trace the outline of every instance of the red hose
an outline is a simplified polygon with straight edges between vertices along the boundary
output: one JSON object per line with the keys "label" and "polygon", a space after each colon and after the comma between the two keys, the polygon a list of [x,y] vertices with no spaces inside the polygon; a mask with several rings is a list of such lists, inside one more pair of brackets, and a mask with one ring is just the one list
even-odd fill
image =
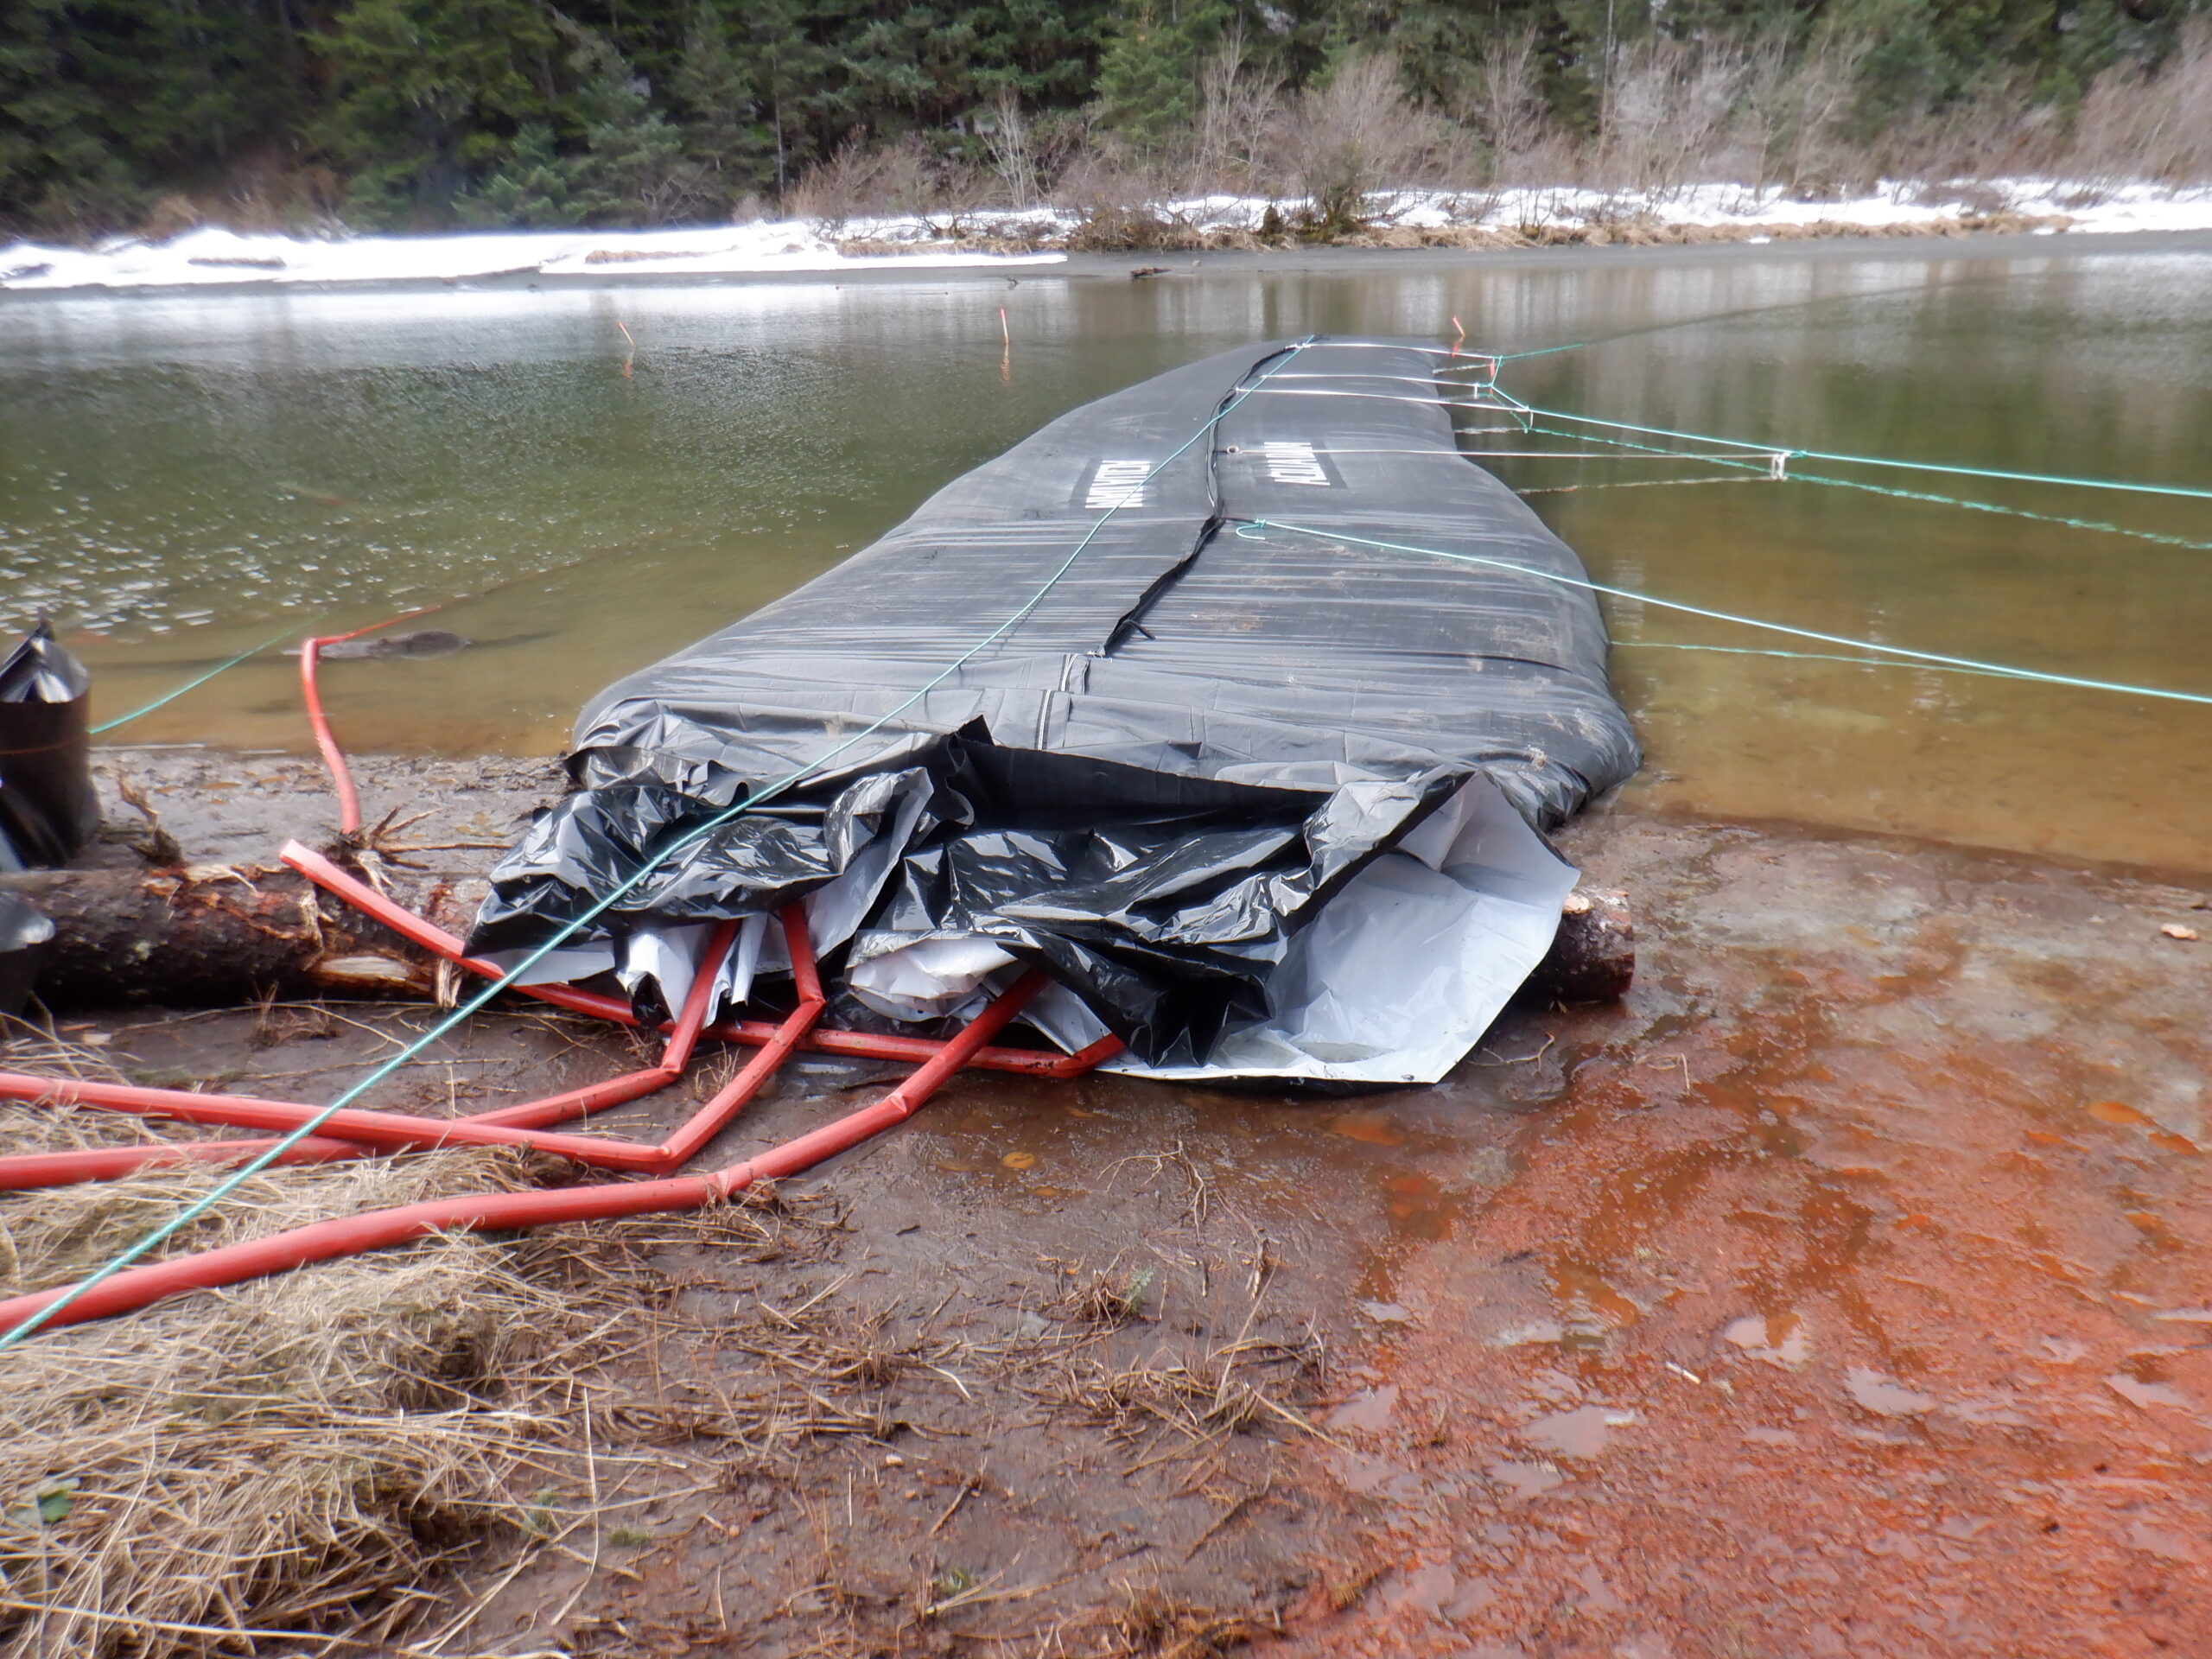
{"label": "red hose", "polygon": [[[238,1283],[333,1257],[356,1254],[439,1231],[499,1230],[699,1206],[721,1195],[709,1175],[530,1192],[482,1194],[365,1212],[117,1274],[68,1303],[42,1329],[129,1312],[179,1291]],[[11,1330],[67,1292],[65,1286],[0,1303],[0,1329]]]}
{"label": "red hose", "polygon": [[[491,962],[467,956],[460,938],[400,906],[321,855],[295,841],[280,850],[280,861],[304,877],[434,955],[480,976],[499,979],[505,971]],[[1109,1035],[1070,1055],[990,1046],[979,1050],[971,1062],[976,1068],[1063,1078],[1083,1075],[1122,1050],[1121,1040]],[[816,1028],[804,1034],[798,1046],[809,1050],[855,1057],[924,1064],[944,1046],[938,1039]],[[626,1001],[559,984],[510,986],[514,992],[586,1014],[634,1027],[638,1022]],[[763,1021],[735,1021],[708,1027],[702,1036],[757,1047],[774,1040],[780,1027]]]}
{"label": "red hose", "polygon": [[[240,1163],[269,1149],[274,1143],[266,1140],[172,1142],[0,1156],[0,1192],[24,1191],[128,1175],[143,1169],[191,1162]],[[538,1100],[474,1115],[462,1121],[537,1128],[606,1110],[666,1088],[674,1076],[657,1066]],[[331,1161],[374,1154],[378,1148],[359,1142],[311,1135],[284,1149],[271,1161],[281,1166]],[[60,1099],[51,1085],[57,1081],[0,1074],[9,1085],[43,1081],[50,1085],[35,1096],[16,1092],[13,1098]]]}
{"label": "red hose", "polygon": [[[782,917],[801,1001],[769,1044],[701,1109],[659,1145],[548,1133],[523,1125],[571,1117],[661,1089],[680,1074],[704,1021],[716,979],[739,924],[730,920],[716,926],[659,1067],[496,1113],[455,1120],[353,1109],[333,1112],[302,1103],[0,1073],[0,1097],[60,1101],[95,1109],[144,1113],[196,1122],[285,1130],[313,1122],[333,1133],[308,1156],[326,1160],[356,1154],[365,1148],[397,1149],[454,1145],[517,1145],[550,1152],[592,1166],[662,1174],[690,1160],[745,1105],[818,1016],[825,1003],[798,906],[788,906]],[[32,1173],[51,1178],[70,1154],[40,1154]],[[103,1148],[82,1179],[98,1179],[102,1167],[124,1160]]]}
{"label": "red hose", "polygon": [[321,646],[346,642],[444,607],[449,601],[437,605],[416,608],[338,636],[309,636],[302,641],[300,655],[302,687],[306,714],[319,749],[330,772],[340,810],[340,831],[350,836],[360,830],[361,818],[357,794],[341,750],[336,742],[321,704],[318,686],[319,651]]}
{"label": "red hose", "polygon": [[[926,1065],[945,1050],[942,1041],[817,1028],[823,998],[796,905],[782,914],[801,1004],[784,1022],[744,1021],[694,1029],[690,1021],[663,1021],[672,1039],[659,1065],[536,1101],[457,1119],[386,1117],[385,1126],[361,1141],[310,1135],[276,1154],[280,1166],[331,1161],[405,1147],[486,1141],[454,1129],[457,1124],[531,1129],[591,1115],[656,1092],[675,1079],[699,1036],[762,1047],[764,1052],[658,1150],[662,1162],[649,1161],[651,1152],[598,1156],[598,1149],[630,1143],[560,1136],[531,1144],[595,1166],[651,1170],[679,1168],[726,1125],[794,1047]],[[257,1140],[167,1143],[0,1156],[0,1192],[31,1190],[127,1175],[144,1169],[187,1163],[236,1164],[269,1150],[270,1141]],[[249,1127],[270,1125],[272,1106],[282,1112],[281,1127],[296,1128],[321,1109],[245,1096],[133,1090],[113,1084],[74,1090],[58,1080],[0,1072],[0,1097],[67,1100],[91,1107]],[[292,842],[283,849],[283,862],[412,942],[480,976],[498,978],[503,969],[466,955],[459,938],[397,905],[311,849]],[[1071,1055],[984,1046],[972,1050],[969,1065],[1058,1078],[1081,1075],[1121,1050],[1120,1041],[1109,1036]],[[634,1027],[639,1023],[626,1001],[566,986],[513,987],[548,1002]],[[703,982],[696,981],[687,1008],[705,994]]]}
{"label": "red hose", "polygon": [[[48,1324],[65,1325],[130,1312],[178,1292],[232,1285],[309,1263],[406,1241],[434,1231],[495,1230],[702,1207],[761,1180],[795,1174],[908,1118],[954,1072],[964,1067],[1047,982],[1033,971],[1001,995],[925,1066],[882,1101],[758,1156],[707,1175],[518,1193],[480,1194],[408,1205],[323,1222],[262,1238],[118,1273],[60,1306]],[[0,1302],[0,1330],[12,1330],[67,1294],[68,1287],[58,1287]]]}
{"label": "red hose", "polygon": [[[162,1143],[0,1156],[0,1192],[29,1191],[91,1181],[125,1178],[149,1168],[200,1162],[226,1164],[245,1161],[271,1144],[264,1140]],[[358,1143],[311,1135],[296,1143],[273,1161],[288,1165],[335,1161],[369,1154],[372,1149]]]}
{"label": "red hose", "polygon": [[341,751],[337,745],[321,705],[317,682],[318,649],[326,640],[311,635],[302,641],[300,668],[302,695],[308,722],[332,780],[338,800],[340,831],[349,835],[359,831],[361,822],[357,795]]}
{"label": "red hose", "polygon": [[[416,1119],[424,1125],[460,1122],[493,1127],[534,1128],[591,1115],[658,1091],[682,1075],[709,1009],[712,988],[739,925],[730,921],[716,930],[659,1062],[652,1068],[461,1120]],[[121,1176],[148,1167],[188,1162],[238,1163],[270,1149],[266,1141],[156,1144],[0,1157],[0,1191],[20,1191]],[[319,1113],[320,1108],[233,1096],[204,1095],[102,1084],[78,1087],[67,1081],[0,1072],[0,1097],[67,1101],[102,1109],[140,1111],[203,1122],[265,1123],[261,1109],[275,1105],[292,1116],[293,1127]],[[384,1145],[312,1135],[279,1153],[274,1161],[286,1166],[371,1154]],[[819,987],[803,931],[791,932],[798,910],[786,911],[786,944],[805,964],[805,983]],[[196,1101],[212,1110],[227,1103],[240,1107],[241,1116],[200,1116],[192,1109]]]}
{"label": "red hose", "polygon": [[512,1146],[545,1151],[593,1166],[641,1172],[656,1170],[660,1149],[628,1141],[486,1123],[470,1118],[442,1119],[357,1109],[327,1112],[326,1108],[251,1097],[143,1088],[0,1072],[0,1098],[57,1101],[92,1109],[162,1117],[196,1123],[286,1133],[312,1123],[332,1136],[392,1151],[450,1146]]}
{"label": "red hose", "polygon": [[[680,1167],[720,1132],[797,1046],[925,1062],[884,1100],[756,1157],[709,1175],[524,1193],[481,1194],[356,1215],[115,1274],[68,1301],[48,1323],[68,1324],[133,1310],[179,1290],[226,1285],[440,1230],[484,1230],[698,1207],[761,1180],[801,1172],[906,1120],[953,1073],[972,1064],[1065,1077],[1089,1069],[1122,1047],[1111,1036],[1071,1056],[990,1048],[989,1042],[1048,982],[1032,969],[948,1042],[814,1030],[825,1001],[800,907],[781,912],[799,1004],[780,1024],[749,1021],[714,1028],[715,1037],[760,1046],[761,1052],[660,1146],[544,1133],[536,1126],[573,1118],[658,1090],[679,1077],[703,1030],[714,986],[739,924],[719,925],[655,1067],[542,1100],[461,1119],[436,1119],[0,1073],[0,1096],[251,1127],[335,1129],[336,1135],[310,1135],[276,1153],[272,1161],[295,1163],[355,1158],[373,1148],[466,1144],[525,1145],[596,1166],[655,1173]],[[229,1142],[89,1149],[0,1159],[0,1191],[115,1177],[161,1163],[235,1160],[268,1152],[269,1142]],[[283,861],[443,958],[494,980],[505,976],[494,964],[467,956],[460,940],[391,902],[296,842],[284,849]],[[308,636],[301,645],[301,677],[308,718],[337,793],[342,832],[360,830],[359,797],[320,700],[319,648],[391,626],[415,611],[339,636]],[[548,1002],[634,1026],[634,1013],[618,1000],[563,985],[512,988]],[[70,1293],[66,1286],[0,1302],[0,1330],[14,1331]]]}

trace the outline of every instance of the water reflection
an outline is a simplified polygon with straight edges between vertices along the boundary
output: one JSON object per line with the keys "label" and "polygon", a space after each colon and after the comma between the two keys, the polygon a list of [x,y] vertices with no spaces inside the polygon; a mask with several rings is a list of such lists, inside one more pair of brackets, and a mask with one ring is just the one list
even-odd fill
{"label": "water reflection", "polygon": [[[107,714],[137,705],[296,617],[346,626],[468,594],[437,620],[479,644],[448,660],[333,664],[326,682],[346,741],[368,749],[553,750],[577,703],[608,680],[787,590],[899,519],[933,488],[1070,406],[1208,351],[1306,331],[1428,334],[1506,352],[1599,342],[1506,364],[1505,384],[1537,405],[1754,441],[1983,467],[2201,484],[2212,478],[2212,261],[2193,257],[1753,257],[1700,261],[1531,261],[1299,276],[1199,272],[1141,284],[1102,278],[582,291],[46,300],[10,303],[0,365],[0,621],[50,607],[86,648]],[[1812,820],[2088,856],[2212,868],[2201,825],[2212,791],[2203,709],[1915,668],[1865,667],[1791,642],[1626,601],[1613,605],[1616,681],[1652,757],[1635,796],[1668,810]],[[1605,582],[1850,636],[2085,676],[2210,690],[2209,552],[1811,484],[1602,488],[1672,471],[1644,463],[1498,462]],[[143,740],[298,746],[288,666],[251,662],[131,728]],[[1833,474],[2212,542],[2208,503],[1839,471]]]}

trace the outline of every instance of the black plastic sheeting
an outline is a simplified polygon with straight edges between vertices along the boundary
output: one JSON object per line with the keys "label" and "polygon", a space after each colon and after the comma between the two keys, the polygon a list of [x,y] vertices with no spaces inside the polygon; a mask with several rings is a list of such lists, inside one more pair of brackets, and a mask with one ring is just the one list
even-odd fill
{"label": "black plastic sheeting", "polygon": [[57,866],[67,861],[92,834],[99,822],[99,807],[90,769],[86,710],[89,677],[80,663],[56,639],[42,620],[0,664],[0,870]]}
{"label": "black plastic sheeting", "polygon": [[791,594],[604,692],[581,715],[569,765],[577,791],[543,813],[498,868],[470,945],[480,951],[537,944],[706,819],[796,773],[799,780],[660,863],[591,932],[759,912],[825,886],[904,822],[905,842],[849,948],[866,955],[935,937],[982,936],[1054,974],[1147,1062],[1198,1065],[1225,1022],[1259,1017],[1287,940],[1362,867],[1479,772],[1539,829],[1556,824],[1638,765],[1632,730],[1607,689],[1605,632],[1592,595],[1565,582],[1254,527],[1259,519],[1471,555],[1580,579],[1580,562],[1513,493],[1459,453],[1438,353],[1406,342],[1325,340],[1254,346],[1188,365],[1074,411],[944,488],[884,538]]}
{"label": "black plastic sheeting", "polygon": [[36,980],[55,930],[52,920],[19,895],[0,893],[0,1014],[20,1014]]}

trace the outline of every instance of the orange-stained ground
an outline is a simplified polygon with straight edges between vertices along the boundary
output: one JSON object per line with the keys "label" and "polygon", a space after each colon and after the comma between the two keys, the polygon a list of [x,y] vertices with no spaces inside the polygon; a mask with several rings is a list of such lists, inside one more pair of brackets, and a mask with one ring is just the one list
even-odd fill
{"label": "orange-stained ground", "polygon": [[1557,1095],[1531,1108],[1491,1184],[1377,1280],[1360,1368],[1308,1466],[1345,1495],[1344,1572],[1316,1581],[1289,1652],[1705,1659],[1704,1656],[2212,1655],[2212,946],[2168,937],[2163,925],[2212,933],[2196,892],[1946,850],[1611,820],[1580,834],[1585,863],[1635,889],[1643,923],[1644,980],[1627,1008],[1540,1020],[1507,1062],[1549,1040],[1576,1053]]}

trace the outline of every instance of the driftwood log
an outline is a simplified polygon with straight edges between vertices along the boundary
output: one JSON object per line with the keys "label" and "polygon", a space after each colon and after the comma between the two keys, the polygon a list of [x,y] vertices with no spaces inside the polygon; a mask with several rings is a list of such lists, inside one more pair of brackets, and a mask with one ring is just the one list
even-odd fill
{"label": "driftwood log", "polygon": [[28,899],[55,924],[33,988],[41,1001],[57,1012],[145,1003],[177,1008],[243,1005],[264,995],[428,996],[435,990],[435,969],[428,957],[369,918],[321,904],[316,890],[290,869],[245,866],[168,870],[40,871],[0,876],[0,892]]}
{"label": "driftwood log", "polygon": [[1636,966],[1635,930],[1627,893],[1622,890],[1579,887],[1566,899],[1560,928],[1548,953],[1528,981],[1524,994],[1539,999],[1565,1002],[1611,1001],[1624,995],[1632,982]]}
{"label": "driftwood log", "polygon": [[[48,871],[0,876],[0,892],[27,899],[56,924],[35,987],[48,1007],[63,1011],[136,1004],[186,1007],[234,1007],[271,994],[289,999],[319,995],[428,997],[435,992],[435,964],[428,956],[375,923],[334,902],[319,902],[316,890],[290,869],[244,867],[165,871]],[[1567,898],[1558,936],[1523,994],[1547,1001],[1604,1001],[1622,995],[1634,976],[1634,931],[1624,893],[1580,888]]]}

